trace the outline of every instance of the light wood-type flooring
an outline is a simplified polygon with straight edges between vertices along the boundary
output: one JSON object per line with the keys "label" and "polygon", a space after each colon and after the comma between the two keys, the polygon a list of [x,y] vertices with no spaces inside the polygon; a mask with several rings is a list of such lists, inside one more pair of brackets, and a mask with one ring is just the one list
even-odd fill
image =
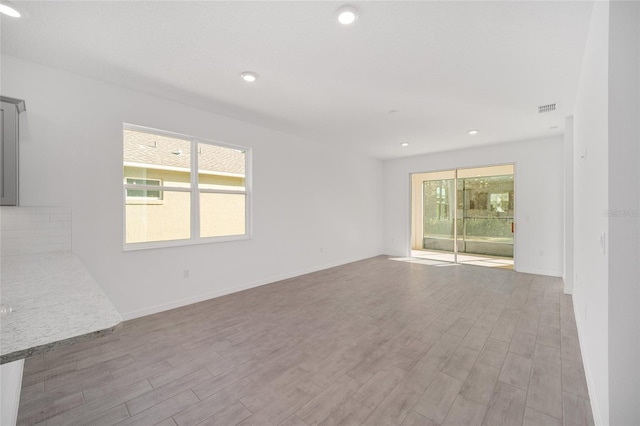
{"label": "light wood-type flooring", "polygon": [[562,293],[561,279],[465,265],[432,266],[396,261],[380,256],[130,321],[110,336],[43,354],[26,360],[18,424],[67,425],[303,425],[586,425],[593,424],[571,300]]}

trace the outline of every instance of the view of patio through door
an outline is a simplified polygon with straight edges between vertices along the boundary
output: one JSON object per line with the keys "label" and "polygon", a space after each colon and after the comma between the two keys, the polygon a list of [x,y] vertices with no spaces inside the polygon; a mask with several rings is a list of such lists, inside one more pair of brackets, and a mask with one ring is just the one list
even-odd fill
{"label": "view of patio through door", "polygon": [[459,169],[426,173],[417,173],[412,175],[412,238],[411,257],[423,259],[428,263],[451,262],[512,269],[514,248],[514,207],[515,201],[513,164],[487,167]]}

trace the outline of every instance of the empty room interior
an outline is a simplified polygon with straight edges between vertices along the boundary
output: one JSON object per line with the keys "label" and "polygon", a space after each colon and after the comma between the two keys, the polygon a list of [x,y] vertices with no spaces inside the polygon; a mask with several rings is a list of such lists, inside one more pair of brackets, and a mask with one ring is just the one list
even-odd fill
{"label": "empty room interior", "polygon": [[640,3],[636,1],[36,1],[0,0],[0,92],[2,103],[2,205],[0,209],[1,425],[498,425],[638,425],[640,419]]}

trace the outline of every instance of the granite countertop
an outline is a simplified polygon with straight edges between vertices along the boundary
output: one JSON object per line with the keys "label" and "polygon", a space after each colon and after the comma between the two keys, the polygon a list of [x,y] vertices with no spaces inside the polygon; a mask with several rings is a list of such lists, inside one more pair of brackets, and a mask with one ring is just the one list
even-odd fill
{"label": "granite countertop", "polygon": [[1,257],[0,288],[1,317],[0,324],[0,364],[28,357],[59,347],[106,335],[118,328],[122,321],[122,317],[108,299],[77,257],[68,251],[42,254],[7,256]]}

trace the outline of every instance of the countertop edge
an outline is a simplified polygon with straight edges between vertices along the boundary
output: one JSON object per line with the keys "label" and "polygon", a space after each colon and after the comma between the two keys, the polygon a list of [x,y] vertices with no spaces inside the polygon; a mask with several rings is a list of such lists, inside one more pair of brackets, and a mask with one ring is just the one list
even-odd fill
{"label": "countertop edge", "polygon": [[3,364],[23,359],[59,348],[69,346],[86,341],[107,336],[111,334],[122,327],[123,321],[121,321],[110,327],[80,335],[34,347],[5,354],[0,356],[0,364]]}

